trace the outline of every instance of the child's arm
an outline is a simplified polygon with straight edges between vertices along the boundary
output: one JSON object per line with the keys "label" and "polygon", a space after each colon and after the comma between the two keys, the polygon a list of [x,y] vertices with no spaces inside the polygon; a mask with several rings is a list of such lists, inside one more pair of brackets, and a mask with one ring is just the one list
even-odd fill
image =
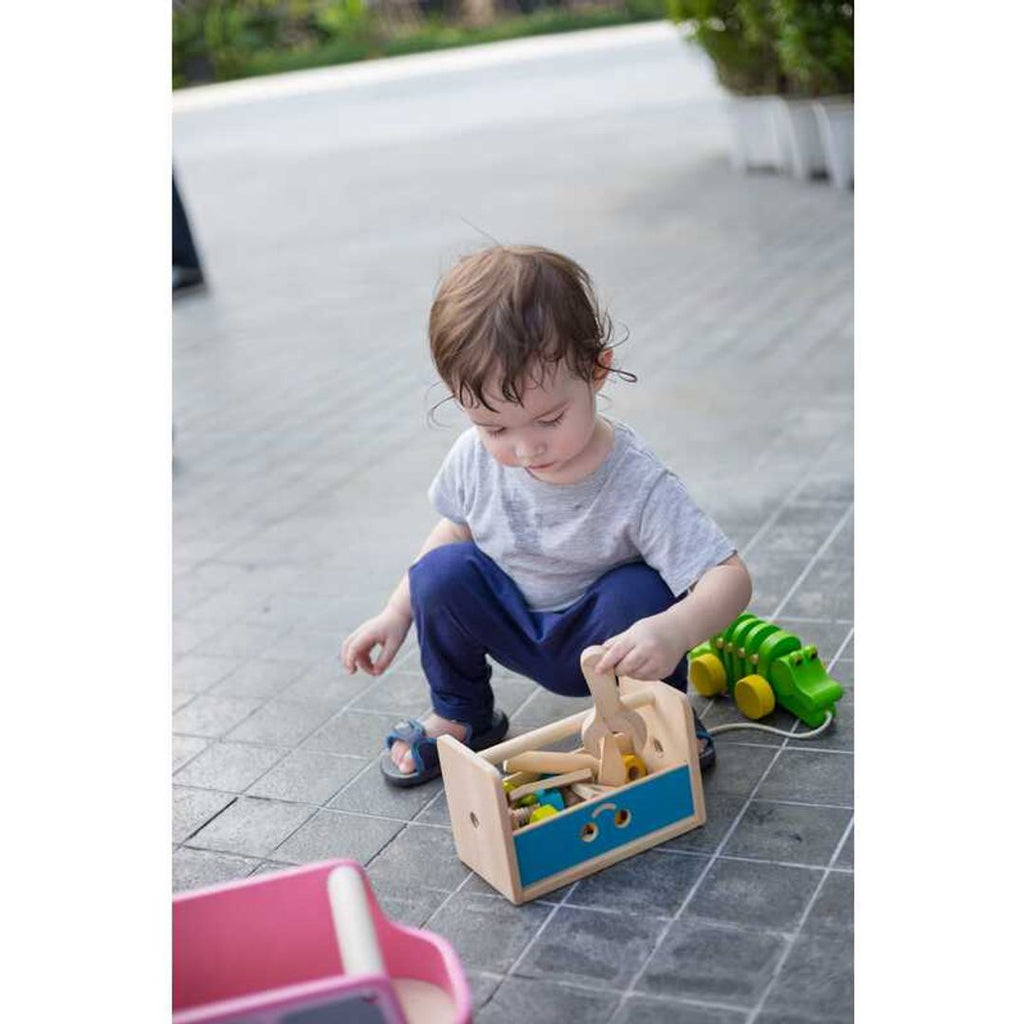
{"label": "child's arm", "polygon": [[[351,674],[361,668],[370,675],[379,675],[387,668],[402,645],[412,623],[412,615],[408,573],[405,573],[382,611],[362,624],[344,641],[341,656],[346,670]],[[471,540],[472,536],[468,526],[457,524],[443,517],[427,537],[417,556],[416,561],[435,548],[448,544]],[[375,662],[371,657],[373,649],[379,645],[382,649]]]}
{"label": "child's arm", "polygon": [[604,641],[606,652],[595,668],[600,673],[611,671],[643,680],[663,679],[675,669],[686,653],[730,624],[749,603],[752,591],[750,576],[742,560],[736,554],[704,573],[689,595],[660,614],[638,620],[629,629]]}

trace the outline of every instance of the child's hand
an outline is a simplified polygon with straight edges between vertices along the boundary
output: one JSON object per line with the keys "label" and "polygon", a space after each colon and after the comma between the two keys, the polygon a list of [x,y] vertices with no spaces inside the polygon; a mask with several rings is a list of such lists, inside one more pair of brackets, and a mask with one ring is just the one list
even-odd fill
{"label": "child's hand", "polygon": [[[411,624],[410,618],[388,606],[380,613],[359,626],[343,643],[341,657],[346,670],[351,674],[361,669],[371,675],[380,675],[389,665],[405,639]],[[382,649],[374,662],[370,656],[378,644]]]}
{"label": "child's hand", "polygon": [[664,679],[676,668],[686,652],[685,642],[677,626],[661,614],[639,620],[623,632],[604,641],[605,655],[597,662],[596,670],[601,673],[614,671],[618,675],[625,675],[641,680],[655,680]]}

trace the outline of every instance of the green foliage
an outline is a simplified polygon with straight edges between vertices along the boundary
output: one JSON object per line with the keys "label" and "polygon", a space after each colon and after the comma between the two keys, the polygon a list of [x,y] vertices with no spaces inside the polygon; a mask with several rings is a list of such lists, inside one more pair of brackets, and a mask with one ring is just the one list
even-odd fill
{"label": "green foliage", "polygon": [[662,20],[665,16],[665,0],[624,0],[624,9],[637,20]]}
{"label": "green foliage", "polygon": [[174,7],[172,26],[172,62],[173,84],[178,86],[200,81],[227,80],[253,73],[248,69],[254,55],[270,53],[311,53],[333,38],[345,36],[356,42],[367,33],[369,18],[363,0],[179,0]]}
{"label": "green foliage", "polygon": [[703,48],[713,61],[720,82],[731,91],[743,94],[777,93],[809,96],[853,92],[853,4],[830,0],[665,0],[668,15],[674,22],[687,24],[690,38]]}
{"label": "green foliage", "polygon": [[731,91],[743,94],[759,94],[785,92],[785,78],[779,59],[771,13],[771,0],[667,0],[669,17],[674,21],[688,23],[690,38],[705,50],[713,62],[720,82]]}
{"label": "green foliage", "polygon": [[[421,6],[412,4],[405,19],[390,18],[375,6],[371,8],[362,0],[176,0],[173,13],[172,72],[175,87],[354,61],[362,59],[438,49],[533,35],[664,18],[664,0],[602,0],[593,6],[568,5],[568,0],[518,0],[521,9],[538,8],[526,14],[503,16],[490,25],[479,27],[464,26],[440,13],[421,14]],[[443,4],[445,10],[460,8],[453,0]]]}
{"label": "green foliage", "polygon": [[854,6],[852,2],[837,2],[833,0],[772,0],[773,15],[778,27],[778,50],[780,62],[784,71],[796,90],[805,95],[813,96],[854,92]]}

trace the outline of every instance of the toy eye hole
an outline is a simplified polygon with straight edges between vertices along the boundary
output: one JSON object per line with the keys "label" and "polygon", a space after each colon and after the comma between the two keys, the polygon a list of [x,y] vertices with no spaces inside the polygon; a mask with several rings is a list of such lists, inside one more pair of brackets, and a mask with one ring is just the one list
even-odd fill
{"label": "toy eye hole", "polygon": [[800,656],[795,656],[793,660],[793,665],[798,665],[802,663],[804,659]]}
{"label": "toy eye hole", "polygon": [[596,824],[592,822],[585,824],[581,832],[581,839],[585,842],[591,842],[596,839],[599,830]]}
{"label": "toy eye hole", "polygon": [[819,655],[815,647],[811,647],[808,652],[808,660],[813,660]]}
{"label": "toy eye hole", "polygon": [[613,820],[616,827],[624,827],[628,825],[631,819],[631,813],[626,809],[621,809],[616,812]]}

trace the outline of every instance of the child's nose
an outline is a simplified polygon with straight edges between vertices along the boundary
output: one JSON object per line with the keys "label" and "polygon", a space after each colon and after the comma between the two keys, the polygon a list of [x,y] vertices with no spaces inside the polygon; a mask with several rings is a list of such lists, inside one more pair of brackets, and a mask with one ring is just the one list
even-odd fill
{"label": "child's nose", "polygon": [[531,461],[541,456],[544,452],[544,446],[539,444],[534,443],[532,444],[523,444],[517,445],[516,453],[517,457],[520,461]]}

